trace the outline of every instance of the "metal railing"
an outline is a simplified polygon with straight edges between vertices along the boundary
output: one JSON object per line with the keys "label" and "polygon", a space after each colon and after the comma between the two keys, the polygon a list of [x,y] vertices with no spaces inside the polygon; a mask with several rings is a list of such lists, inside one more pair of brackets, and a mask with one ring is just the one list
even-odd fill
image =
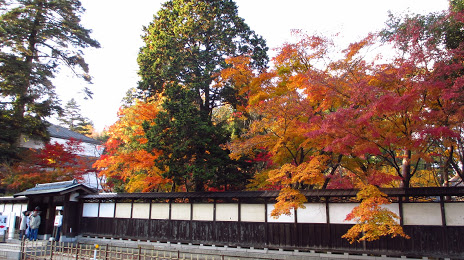
{"label": "metal railing", "polygon": [[21,245],[21,259],[36,260],[77,260],[81,259],[90,260],[94,259],[103,260],[241,260],[254,259],[263,260],[271,258],[265,258],[241,256],[233,256],[217,254],[203,253],[197,253],[175,250],[161,250],[150,246],[126,247],[115,246],[106,244],[101,246],[92,244],[55,242],[39,241],[24,241]]}

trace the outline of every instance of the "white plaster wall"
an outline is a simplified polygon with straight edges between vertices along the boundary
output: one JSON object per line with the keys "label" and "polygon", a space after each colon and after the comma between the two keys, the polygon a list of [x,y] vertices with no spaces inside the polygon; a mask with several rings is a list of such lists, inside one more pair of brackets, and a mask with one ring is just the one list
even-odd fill
{"label": "white plaster wall", "polygon": [[404,225],[442,225],[441,211],[439,203],[403,203],[403,216],[404,220],[403,221]]}
{"label": "white plaster wall", "polygon": [[130,218],[131,216],[131,212],[132,208],[131,207],[131,203],[116,203],[116,208],[115,217],[118,218]]}
{"label": "white plaster wall", "polygon": [[152,204],[151,215],[151,219],[169,219],[169,204],[167,203],[154,203]]}
{"label": "white plaster wall", "polygon": [[102,183],[104,183],[106,182],[106,178],[101,176],[97,176],[99,174],[95,172],[89,172],[82,175],[83,181],[82,179],[82,184],[84,184],[91,188],[97,189],[98,190],[102,190]]}
{"label": "white plaster wall", "polygon": [[83,212],[82,216],[85,217],[98,217],[98,203],[84,203],[83,206]]}
{"label": "white plaster wall", "polygon": [[[78,153],[80,154],[78,155],[82,155],[94,157],[99,157],[103,154],[104,146],[90,143],[81,142],[81,147],[82,145],[83,151]],[[39,149],[43,147],[44,143],[41,141],[33,140],[28,138],[24,138],[24,135],[19,146],[27,148]],[[49,139],[51,144],[55,143],[64,144],[70,140],[53,137]]]}
{"label": "white plaster wall", "polygon": [[113,218],[114,216],[115,203],[100,203],[100,208],[99,217],[106,218]]}
{"label": "white plaster wall", "polygon": [[226,203],[228,204],[216,204],[216,220],[219,221],[238,221],[238,204],[230,204]]}
{"label": "white plaster wall", "polygon": [[241,204],[241,221],[246,222],[265,222],[265,204]]}
{"label": "white plaster wall", "polygon": [[13,207],[13,211],[11,212],[15,212],[17,216],[21,215],[22,204],[14,204]]}
{"label": "white plaster wall", "polygon": [[193,220],[208,221],[213,221],[214,219],[214,204],[200,203],[197,203],[193,204],[193,213],[192,218]]}
{"label": "white plaster wall", "polygon": [[82,142],[81,145],[84,149],[82,150],[84,151],[79,154],[82,155],[94,157],[99,157],[102,155],[103,151],[103,146],[101,145],[94,144],[90,143],[86,143]]}
{"label": "white plaster wall", "polygon": [[191,208],[190,203],[173,203],[171,207],[171,219],[176,220],[190,220],[190,212]]}
{"label": "white plaster wall", "polygon": [[329,206],[329,217],[330,223],[335,224],[354,224],[357,222],[353,220],[349,221],[345,221],[346,217],[353,209],[355,207],[359,206],[359,203],[330,203]]}
{"label": "white plaster wall", "polygon": [[445,213],[446,225],[449,226],[464,226],[464,203],[445,203]]}
{"label": "white plaster wall", "polygon": [[[33,140],[22,135],[20,139],[20,147],[29,148],[38,149],[43,147],[43,142],[38,140]],[[55,138],[50,138],[53,139]]]}
{"label": "white plaster wall", "polygon": [[6,213],[13,212],[13,204],[9,203],[6,203],[4,207],[4,208],[3,212]]}
{"label": "white plaster wall", "polygon": [[133,206],[133,213],[132,217],[134,218],[143,219],[149,219],[150,209],[150,203],[134,203]]}
{"label": "white plaster wall", "polygon": [[273,223],[295,223],[295,216],[294,211],[292,208],[290,211],[290,215],[280,215],[278,218],[271,216],[272,209],[273,211],[275,207],[275,204],[267,204],[267,221]]}
{"label": "white plaster wall", "polygon": [[297,211],[297,219],[298,223],[327,223],[326,208],[326,207],[325,203],[306,203],[304,204],[305,208],[304,209],[300,208]]}
{"label": "white plaster wall", "polygon": [[[392,203],[390,204],[382,205],[382,208],[385,208],[396,214],[398,217],[400,216],[399,209],[399,204],[397,203]],[[400,219],[398,218],[395,222],[399,224],[400,223]]]}
{"label": "white plaster wall", "polygon": [[382,208],[385,208],[391,211],[397,215],[399,216],[400,215],[399,212],[399,204],[397,203],[392,203],[390,204],[382,205]]}

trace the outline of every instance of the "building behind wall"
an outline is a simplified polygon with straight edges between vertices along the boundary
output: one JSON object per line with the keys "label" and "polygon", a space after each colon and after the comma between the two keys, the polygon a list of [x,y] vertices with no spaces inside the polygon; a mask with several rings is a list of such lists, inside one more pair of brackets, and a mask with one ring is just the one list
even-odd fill
{"label": "building behind wall", "polygon": [[[53,144],[53,143],[64,144],[72,139],[79,141],[84,151],[79,152],[77,155],[85,158],[87,162],[89,169],[83,177],[83,183],[90,187],[100,190],[102,182],[104,182],[104,178],[98,175],[98,172],[93,169],[92,166],[95,161],[98,160],[103,153],[104,149],[102,142],[78,133],[72,131],[63,127],[55,125],[50,125],[47,129],[50,136],[50,143]],[[29,148],[38,150],[43,148],[45,144],[41,141],[30,139],[22,137],[20,146],[24,148]]]}

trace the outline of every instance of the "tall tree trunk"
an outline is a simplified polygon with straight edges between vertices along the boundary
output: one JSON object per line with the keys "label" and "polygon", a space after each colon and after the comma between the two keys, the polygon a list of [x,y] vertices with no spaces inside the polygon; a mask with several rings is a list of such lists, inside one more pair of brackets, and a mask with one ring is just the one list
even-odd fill
{"label": "tall tree trunk", "polygon": [[411,154],[412,156],[411,150],[407,149],[406,148],[403,152],[403,159],[402,164],[401,173],[403,180],[402,185],[400,185],[404,188],[409,188],[410,184],[411,172]]}
{"label": "tall tree trunk", "polygon": [[326,189],[328,185],[328,184],[333,176],[340,165],[341,160],[343,156],[341,153],[339,156],[338,154],[337,162],[332,168],[331,172],[330,173],[325,180],[323,185],[321,189]]}
{"label": "tall tree trunk", "polygon": [[449,169],[451,166],[451,160],[453,160],[454,146],[451,146],[448,158],[447,159],[443,168],[443,186],[445,187],[449,187]]}
{"label": "tall tree trunk", "polygon": [[[27,67],[27,71],[25,73],[25,79],[24,84],[16,95],[14,105],[14,117],[16,126],[20,131],[19,135],[24,132],[24,118],[26,110],[27,98],[28,92],[30,88],[33,64],[34,57],[36,56],[37,49],[36,49],[39,27],[43,19],[43,3],[40,1],[38,1],[36,14],[34,20],[33,26],[31,29],[28,39],[28,47],[25,56],[24,60]],[[19,147],[20,139],[20,135],[16,140],[15,147]]]}

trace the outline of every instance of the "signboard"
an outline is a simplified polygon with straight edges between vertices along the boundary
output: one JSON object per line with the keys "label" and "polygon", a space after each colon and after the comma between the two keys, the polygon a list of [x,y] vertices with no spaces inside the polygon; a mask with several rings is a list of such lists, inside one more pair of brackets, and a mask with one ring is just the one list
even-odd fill
{"label": "signboard", "polygon": [[58,227],[62,226],[62,220],[63,216],[61,215],[56,215],[55,218],[54,222],[54,226]]}
{"label": "signboard", "polygon": [[6,215],[0,215],[0,235],[2,235],[6,232],[5,231],[8,227],[8,216]]}

